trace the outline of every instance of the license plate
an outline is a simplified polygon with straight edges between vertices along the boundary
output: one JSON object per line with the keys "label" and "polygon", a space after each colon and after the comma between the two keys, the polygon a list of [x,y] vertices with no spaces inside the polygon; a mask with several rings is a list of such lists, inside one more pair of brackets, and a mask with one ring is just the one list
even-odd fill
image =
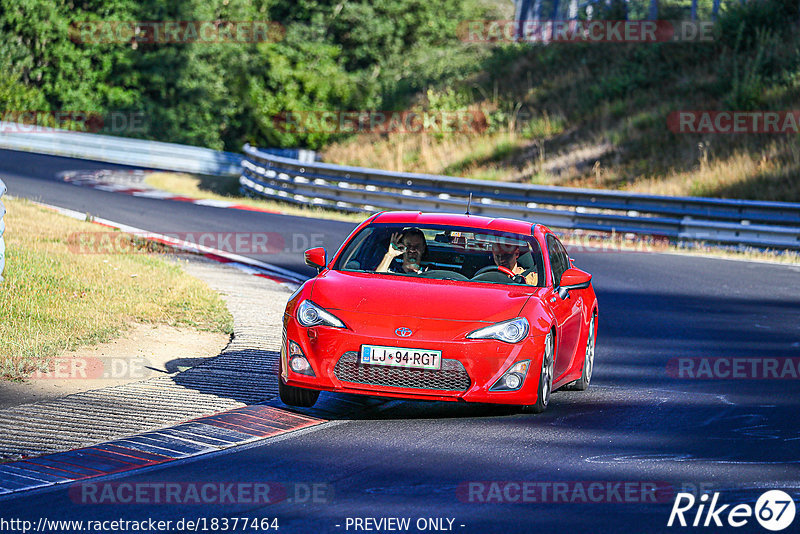
{"label": "license plate", "polygon": [[441,369],[441,351],[434,350],[384,346],[362,345],[361,350],[361,364],[392,366],[395,367],[437,370]]}

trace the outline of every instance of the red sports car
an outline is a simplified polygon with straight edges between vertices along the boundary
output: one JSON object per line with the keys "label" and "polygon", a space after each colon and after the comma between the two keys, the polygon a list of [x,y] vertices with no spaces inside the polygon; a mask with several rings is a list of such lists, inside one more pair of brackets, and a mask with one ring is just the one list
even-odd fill
{"label": "red sports car", "polygon": [[305,251],[306,263],[317,268],[320,274],[304,283],[289,299],[284,315],[279,377],[280,398],[287,405],[310,407],[316,403],[321,390],[398,398],[509,404],[537,414],[546,409],[553,390],[564,386],[584,391],[591,381],[594,360],[598,306],[589,274],[574,267],[560,240],[545,226],[515,220],[463,215],[410,212],[380,212],[357,227],[329,262],[322,247]]}

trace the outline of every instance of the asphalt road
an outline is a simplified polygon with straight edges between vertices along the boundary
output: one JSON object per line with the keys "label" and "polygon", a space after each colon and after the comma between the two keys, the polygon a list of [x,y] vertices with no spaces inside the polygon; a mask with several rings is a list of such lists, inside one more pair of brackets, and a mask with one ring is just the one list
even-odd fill
{"label": "asphalt road", "polygon": [[[3,519],[172,520],[204,518],[227,518],[230,529],[235,518],[278,518],[279,532],[518,532],[567,530],[598,532],[720,531],[712,527],[666,527],[677,491],[719,493],[718,506],[744,503],[752,507],[766,489],[783,489],[800,503],[799,377],[781,367],[788,361],[797,373],[800,360],[800,266],[783,266],[667,254],[611,252],[574,252],[577,266],[592,273],[600,307],[595,377],[588,392],[555,392],[547,413],[535,417],[496,407],[400,401],[369,403],[353,413],[348,397],[323,393],[317,408],[305,411],[333,420],[316,428],[250,446],[116,477],[111,482],[204,484],[209,482],[248,483],[274,482],[287,489],[287,498],[271,504],[93,504],[62,487],[0,500],[0,528]],[[332,252],[352,228],[352,224],[229,210],[127,196],[62,184],[54,178],[56,171],[111,167],[90,162],[0,151],[0,174],[12,195],[32,198],[152,230],[275,231],[287,235],[317,233]],[[259,259],[307,273],[298,250]],[[409,530],[379,529],[364,518],[409,518]],[[725,370],[739,374],[755,368],[767,379],[723,378]],[[735,532],[766,532],[753,517]],[[699,362],[688,358],[705,358],[716,378],[705,376]],[[691,526],[700,502],[684,514]],[[763,371],[770,362],[777,362],[779,375]],[[785,532],[800,531],[800,516]],[[719,518],[725,522],[730,506]]]}
{"label": "asphalt road", "polygon": [[242,254],[311,276],[316,272],[303,263],[302,251],[313,246],[324,246],[333,252],[353,228],[354,224],[334,221],[323,221],[284,215],[225,209],[149,198],[135,197],[73,185],[57,178],[59,172],[73,170],[128,169],[133,167],[74,159],[40,155],[23,152],[0,150],[0,176],[8,187],[8,195],[27,198],[108,219],[154,232],[196,234],[200,232],[266,232],[279,234],[278,242],[283,250],[266,255]]}

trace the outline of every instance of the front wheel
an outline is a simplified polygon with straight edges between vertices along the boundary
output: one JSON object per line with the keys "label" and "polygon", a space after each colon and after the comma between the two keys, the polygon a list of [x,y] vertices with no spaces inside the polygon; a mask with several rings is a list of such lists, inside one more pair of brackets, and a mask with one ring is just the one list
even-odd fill
{"label": "front wheel", "polygon": [[544,412],[548,406],[552,390],[554,362],[554,346],[553,335],[552,331],[547,334],[545,341],[545,349],[542,358],[542,365],[538,387],[536,404],[532,405],[523,406],[522,411],[536,414]]}
{"label": "front wheel", "polygon": [[320,391],[285,385],[280,377],[278,377],[279,387],[279,395],[282,402],[287,405],[291,406],[308,408],[314,406],[320,394]]}

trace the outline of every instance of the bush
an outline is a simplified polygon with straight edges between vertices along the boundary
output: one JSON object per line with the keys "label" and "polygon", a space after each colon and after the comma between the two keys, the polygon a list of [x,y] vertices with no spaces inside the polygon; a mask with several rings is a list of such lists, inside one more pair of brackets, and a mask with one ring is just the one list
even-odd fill
{"label": "bush", "polygon": [[718,41],[726,47],[736,49],[744,49],[757,46],[760,32],[772,30],[779,34],[784,35],[792,30],[792,25],[786,22],[798,20],[798,3],[794,0],[759,0],[741,3],[737,2],[729,2],[724,4],[724,8],[717,24],[717,31]]}

